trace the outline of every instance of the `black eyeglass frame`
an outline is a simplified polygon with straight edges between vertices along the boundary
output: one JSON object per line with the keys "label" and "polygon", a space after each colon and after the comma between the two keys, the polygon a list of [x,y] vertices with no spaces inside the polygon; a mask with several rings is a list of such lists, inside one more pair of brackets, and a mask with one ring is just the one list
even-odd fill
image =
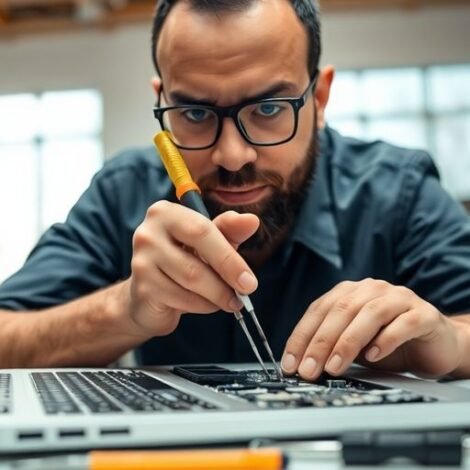
{"label": "black eyeglass frame", "polygon": [[[180,105],[176,106],[160,107],[161,91],[159,95],[157,104],[153,109],[154,116],[159,122],[162,130],[167,130],[164,125],[163,116],[165,112],[175,109],[201,109],[213,112],[218,118],[217,128],[214,139],[211,144],[201,147],[189,147],[181,145],[173,141],[178,148],[188,150],[204,150],[210,148],[215,145],[221,134],[223,127],[223,118],[232,118],[236,127],[244,139],[249,143],[256,146],[269,146],[280,145],[289,141],[294,137],[298,129],[299,111],[306,103],[309,95],[316,85],[319,74],[318,68],[312,75],[310,83],[300,97],[277,97],[254,100],[248,100],[232,106],[192,105]],[[294,114],[294,125],[293,130],[290,136],[282,140],[271,143],[260,143],[253,140],[249,137],[239,117],[240,110],[247,106],[255,104],[275,103],[278,102],[287,102],[292,106]]]}

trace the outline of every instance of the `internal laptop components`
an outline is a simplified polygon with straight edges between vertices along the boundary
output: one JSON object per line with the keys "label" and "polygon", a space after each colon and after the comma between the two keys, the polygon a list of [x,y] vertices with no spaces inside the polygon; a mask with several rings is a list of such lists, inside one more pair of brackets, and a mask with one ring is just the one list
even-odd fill
{"label": "internal laptop components", "polygon": [[306,382],[297,376],[285,378],[281,381],[273,379],[276,371],[269,371],[269,376],[261,370],[232,370],[217,366],[186,366],[173,368],[173,372],[193,382],[207,386],[216,391],[239,400],[244,400],[252,403],[261,408],[276,409],[307,407],[338,407],[364,405],[431,402],[437,399],[405,390],[386,387],[346,377],[334,377],[324,373],[314,382]]}

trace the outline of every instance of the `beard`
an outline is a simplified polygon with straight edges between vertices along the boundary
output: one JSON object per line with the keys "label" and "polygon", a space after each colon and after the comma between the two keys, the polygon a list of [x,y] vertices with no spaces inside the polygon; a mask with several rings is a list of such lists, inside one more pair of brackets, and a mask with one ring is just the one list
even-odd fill
{"label": "beard", "polygon": [[[317,155],[318,129],[316,125],[306,154],[298,165],[289,176],[287,181],[278,173],[268,170],[258,170],[253,163],[245,165],[238,172],[232,172],[220,167],[213,173],[202,178],[199,182],[205,204],[211,217],[214,218],[221,213],[231,210],[241,213],[251,213],[257,215],[260,220],[260,226],[256,233],[246,241],[240,245],[239,250],[242,254],[246,254],[268,250],[273,247],[293,224],[315,174]],[[234,188],[252,184],[269,185],[272,189],[271,195],[255,204],[235,205],[226,205],[216,200],[208,195],[210,190],[216,187]],[[288,154],[283,158],[289,158]]]}

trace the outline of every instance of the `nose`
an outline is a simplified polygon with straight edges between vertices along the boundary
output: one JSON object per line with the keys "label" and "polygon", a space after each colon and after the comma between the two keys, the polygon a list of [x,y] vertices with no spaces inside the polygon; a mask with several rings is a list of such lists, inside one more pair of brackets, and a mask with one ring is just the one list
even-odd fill
{"label": "nose", "polygon": [[220,166],[232,172],[240,170],[245,165],[256,161],[257,157],[256,149],[249,143],[242,136],[231,118],[225,118],[223,122],[222,130],[218,140],[215,145],[212,152],[212,160],[215,165]]}

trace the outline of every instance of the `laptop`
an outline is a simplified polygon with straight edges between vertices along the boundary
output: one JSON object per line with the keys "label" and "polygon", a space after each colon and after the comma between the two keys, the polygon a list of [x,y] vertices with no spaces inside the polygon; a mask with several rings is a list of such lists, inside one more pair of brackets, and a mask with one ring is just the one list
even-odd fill
{"label": "laptop", "polygon": [[292,439],[333,438],[348,432],[361,431],[428,430],[464,429],[470,427],[470,391],[450,384],[373,371],[355,365],[342,377],[323,375],[313,383],[306,382],[295,376],[278,381],[273,370],[268,375],[253,364],[228,365],[204,364],[184,366],[132,368],[5,369],[0,371],[0,454],[46,452],[76,449],[142,447],[161,447],[214,444],[245,443],[255,439]]}

